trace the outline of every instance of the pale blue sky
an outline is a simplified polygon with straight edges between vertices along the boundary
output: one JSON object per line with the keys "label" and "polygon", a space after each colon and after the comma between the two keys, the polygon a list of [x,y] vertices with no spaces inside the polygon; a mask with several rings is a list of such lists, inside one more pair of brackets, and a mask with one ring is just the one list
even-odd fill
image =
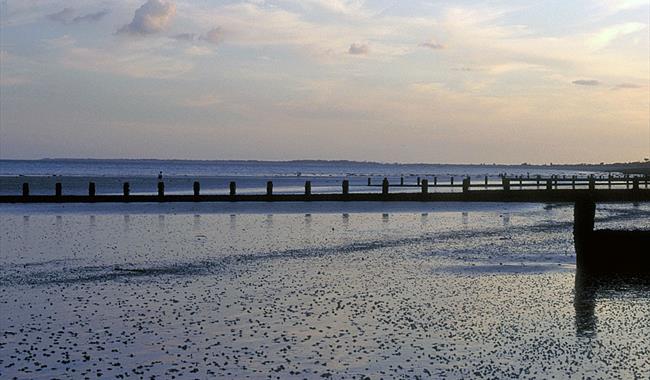
{"label": "pale blue sky", "polygon": [[650,154],[650,78],[649,1],[378,1],[315,0],[195,1],[191,0],[83,1],[6,0],[0,3],[0,158],[85,157],[108,158],[275,159],[346,159],[411,162],[587,162],[640,160]]}

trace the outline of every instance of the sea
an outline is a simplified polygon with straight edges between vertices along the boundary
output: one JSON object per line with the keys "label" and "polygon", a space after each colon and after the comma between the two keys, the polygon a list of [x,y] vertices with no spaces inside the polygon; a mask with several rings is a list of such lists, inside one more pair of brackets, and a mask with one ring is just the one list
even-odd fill
{"label": "sea", "polygon": [[[573,240],[573,205],[565,203],[289,202],[202,203],[0,204],[0,379],[159,378],[342,379],[597,378],[650,379],[650,279],[640,276],[593,278],[576,268]],[[55,182],[62,182],[64,194],[85,194],[90,180],[97,184],[97,193],[121,193],[121,183],[129,181],[134,192],[153,195],[161,170],[167,191],[190,194],[192,181],[201,181],[202,193],[227,193],[229,181],[236,181],[242,192],[261,193],[270,179],[276,183],[276,192],[303,192],[304,181],[312,180],[313,192],[339,192],[342,179],[350,179],[354,191],[372,191],[366,180],[415,183],[418,177],[448,181],[465,176],[497,182],[501,173],[514,176],[588,175],[593,173],[524,166],[472,165],[417,165],[308,161],[282,162],[126,160],[62,160],[6,161],[0,161],[0,194],[20,194],[21,184],[28,181],[32,194],[53,194]],[[596,228],[650,229],[650,203],[605,203],[597,205]],[[626,252],[612,252],[612,257],[624,260]]]}

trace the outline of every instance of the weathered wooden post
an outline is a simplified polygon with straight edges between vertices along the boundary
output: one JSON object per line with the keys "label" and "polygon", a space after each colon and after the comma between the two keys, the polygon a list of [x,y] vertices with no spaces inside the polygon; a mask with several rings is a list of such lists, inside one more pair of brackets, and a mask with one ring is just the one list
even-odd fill
{"label": "weathered wooden post", "polygon": [[387,178],[384,178],[382,182],[382,193],[383,195],[387,195],[389,192],[389,182]]}
{"label": "weathered wooden post", "polygon": [[589,177],[589,190],[591,191],[595,190],[595,180],[592,176],[590,179]]}
{"label": "weathered wooden post", "polygon": [[434,176],[433,181],[434,179],[434,187],[438,186],[437,185],[437,176]]}
{"label": "weathered wooden post", "polygon": [[404,186],[404,179],[402,175],[400,178],[400,186]]}
{"label": "weathered wooden post", "polygon": [[633,180],[633,184],[632,189],[633,191],[637,191],[640,190],[639,182],[639,178],[638,177],[634,177]]}
{"label": "weathered wooden post", "polygon": [[574,176],[576,175],[572,176],[572,190],[575,190],[576,188],[576,176]]}
{"label": "weathered wooden post", "polygon": [[450,179],[450,184],[453,188],[454,183],[454,179],[453,175]]}
{"label": "weathered wooden post", "polygon": [[371,186],[371,179],[370,176],[367,180],[367,186]]}
{"label": "weathered wooden post", "polygon": [[23,183],[22,186],[22,195],[25,197],[29,196],[29,184],[27,183]]}
{"label": "weathered wooden post", "polygon": [[509,191],[510,189],[510,180],[508,178],[504,177],[502,178],[502,182],[503,190],[505,191]]}
{"label": "weathered wooden post", "polygon": [[596,206],[593,201],[586,199],[577,201],[574,206],[574,226],[573,230],[574,236],[574,241],[576,253],[576,262],[579,267],[583,267],[588,264],[586,255],[592,240],[595,221],[595,216]]}
{"label": "weathered wooden post", "polygon": [[423,194],[427,194],[428,192],[428,181],[427,179],[423,179],[421,182],[421,191]]}
{"label": "weathered wooden post", "polygon": [[60,182],[56,182],[58,183],[55,183],[55,196],[59,197],[62,196],[62,184]]}
{"label": "weathered wooden post", "polygon": [[486,175],[484,179],[484,184],[487,189],[488,183],[488,176]]}
{"label": "weathered wooden post", "polygon": [[89,182],[88,193],[89,197],[94,197],[96,194],[96,187],[94,182]]}
{"label": "weathered wooden post", "polygon": [[157,188],[158,190],[158,195],[159,197],[163,197],[164,195],[164,188],[165,190],[164,182],[160,181],[159,180]]}
{"label": "weathered wooden post", "polygon": [[349,180],[343,180],[342,185],[342,191],[343,195],[348,195],[349,193]]}
{"label": "weathered wooden post", "polygon": [[129,182],[124,182],[123,185],[123,196],[125,196],[125,197],[130,195],[130,186]]}
{"label": "weathered wooden post", "polygon": [[235,196],[236,194],[236,183],[235,181],[231,181],[229,184],[229,195],[231,196]]}
{"label": "weathered wooden post", "polygon": [[266,190],[266,195],[269,196],[273,195],[273,182],[268,180]]}
{"label": "weathered wooden post", "polygon": [[551,190],[553,189],[553,180],[549,178],[548,180],[547,178],[546,185],[546,190],[550,191]]}
{"label": "weathered wooden post", "polygon": [[193,184],[193,190],[194,196],[199,196],[200,194],[200,183],[197,181],[196,180]]}
{"label": "weathered wooden post", "polygon": [[311,195],[311,181],[306,181],[304,187],[306,197]]}
{"label": "weathered wooden post", "polygon": [[611,189],[612,185],[612,178],[611,174],[608,174],[608,189]]}
{"label": "weathered wooden post", "polygon": [[470,186],[470,181],[471,181],[469,177],[462,179],[462,189],[463,193],[465,193],[469,192]]}
{"label": "weathered wooden post", "polygon": [[421,178],[419,177],[417,177],[417,186],[420,186],[421,184]]}

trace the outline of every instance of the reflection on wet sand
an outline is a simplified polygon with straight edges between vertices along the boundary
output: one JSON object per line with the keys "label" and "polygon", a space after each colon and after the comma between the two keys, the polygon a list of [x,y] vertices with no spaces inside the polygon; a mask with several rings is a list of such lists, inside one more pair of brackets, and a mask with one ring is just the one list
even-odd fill
{"label": "reflection on wet sand", "polygon": [[574,300],[576,333],[578,337],[582,337],[595,338],[597,334],[598,318],[596,315],[596,306],[599,299],[610,299],[627,296],[638,297],[648,297],[650,294],[650,275],[607,275],[590,273],[584,270],[579,269],[576,271],[575,282]]}

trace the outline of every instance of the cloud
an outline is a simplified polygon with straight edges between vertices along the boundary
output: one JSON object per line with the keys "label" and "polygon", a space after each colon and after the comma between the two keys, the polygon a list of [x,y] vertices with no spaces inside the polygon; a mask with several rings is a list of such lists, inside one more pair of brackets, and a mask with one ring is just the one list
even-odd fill
{"label": "cloud", "polygon": [[632,83],[620,83],[613,88],[616,89],[637,89],[645,87],[643,86]]}
{"label": "cloud", "polygon": [[446,47],[446,46],[434,40],[430,40],[419,44],[420,47],[423,47],[435,50],[439,50],[447,48]]}
{"label": "cloud", "polygon": [[165,29],[170,23],[176,12],[176,4],[163,0],[149,0],[136,10],[132,21],[118,30],[118,33],[125,33],[137,35],[144,35],[156,33]]}
{"label": "cloud", "polygon": [[73,18],[75,13],[74,9],[66,7],[60,11],[55,13],[49,14],[46,17],[48,20],[65,24],[69,24]]}
{"label": "cloud", "polygon": [[352,55],[367,55],[369,52],[369,46],[366,44],[356,43],[352,43],[354,44],[351,44],[348,50],[348,53]]}
{"label": "cloud", "polygon": [[181,33],[171,36],[170,38],[180,41],[192,41],[195,39],[196,35],[195,33]]}
{"label": "cloud", "polygon": [[213,44],[218,44],[222,42],[224,33],[222,28],[220,27],[216,27],[211,29],[200,37],[200,39]]}
{"label": "cloud", "polygon": [[109,10],[102,10],[97,12],[75,17],[72,21],[73,23],[86,22],[95,22],[100,20],[109,13]]}
{"label": "cloud", "polygon": [[601,84],[598,80],[575,80],[571,82],[573,83],[571,84],[582,86],[597,86]]}
{"label": "cloud", "polygon": [[107,10],[102,10],[97,12],[85,14],[86,15],[75,16],[76,12],[73,8],[67,7],[58,12],[47,15],[46,18],[51,21],[58,22],[66,25],[79,23],[82,22],[95,22],[100,20],[110,12]]}

